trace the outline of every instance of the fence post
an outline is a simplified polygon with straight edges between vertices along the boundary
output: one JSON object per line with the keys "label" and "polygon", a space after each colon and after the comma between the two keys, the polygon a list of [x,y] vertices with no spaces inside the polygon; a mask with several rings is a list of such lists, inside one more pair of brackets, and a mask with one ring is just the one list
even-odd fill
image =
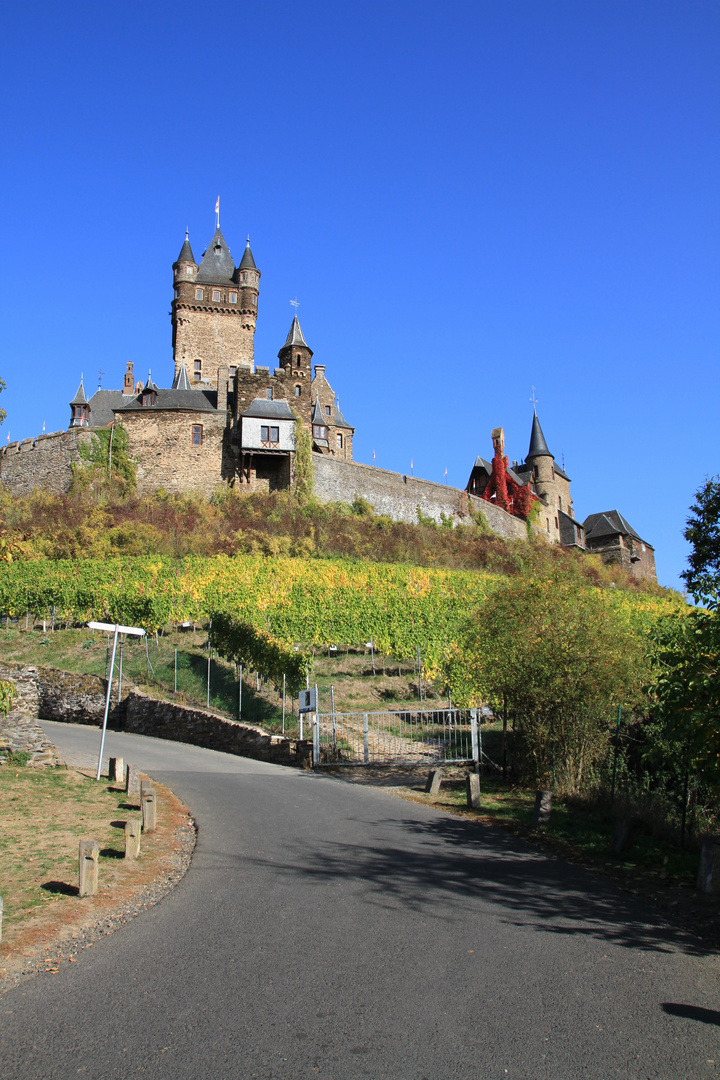
{"label": "fence post", "polygon": [[210,647],[208,655],[207,678],[207,697],[206,702],[208,709],[210,704],[210,673],[211,657],[212,651]]}
{"label": "fence post", "polygon": [[471,733],[472,755],[475,773],[479,775],[480,763],[480,756],[478,734],[477,709],[473,707],[470,711],[471,721]]}
{"label": "fence post", "polygon": [[285,725],[286,703],[286,675],[284,672],[283,677],[283,686],[282,709],[282,731],[283,737],[285,734]]}
{"label": "fence post", "polygon": [[364,763],[369,764],[369,734],[368,713],[364,713],[363,718],[363,729],[364,751]]}
{"label": "fence post", "polygon": [[238,699],[238,720],[241,720],[242,716],[242,683],[243,667],[242,662],[239,666],[239,676]]}
{"label": "fence post", "polygon": [[420,647],[418,644],[417,649],[417,660],[418,674],[419,696],[419,700],[422,701],[423,699],[422,683],[421,672],[421,660]]}
{"label": "fence post", "polygon": [[119,672],[118,689],[118,705],[121,702],[122,688],[123,660],[124,641],[121,641],[120,646]]}
{"label": "fence post", "polygon": [[319,728],[318,713],[313,713],[312,716],[313,738],[313,764],[315,768],[320,765],[320,747]]}
{"label": "fence post", "polygon": [[174,692],[177,693],[177,655],[178,651],[176,646],[174,652]]}

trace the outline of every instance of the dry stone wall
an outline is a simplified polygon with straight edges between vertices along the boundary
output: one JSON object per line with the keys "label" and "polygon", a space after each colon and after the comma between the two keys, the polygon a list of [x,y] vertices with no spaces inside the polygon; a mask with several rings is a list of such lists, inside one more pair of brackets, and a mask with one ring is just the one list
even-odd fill
{"label": "dry stone wall", "polygon": [[[304,750],[295,741],[267,733],[261,728],[235,721],[201,709],[153,698],[128,685],[119,703],[114,693],[108,723],[112,729],[177,741],[265,761],[288,765],[301,763]],[[0,724],[0,754],[3,747],[29,751],[39,760],[55,761],[53,750],[37,721],[41,719],[98,726],[103,722],[107,682],[99,676],[74,674],[51,668],[31,667],[16,670],[0,665],[0,678],[9,679],[15,684],[19,694],[18,704]]]}

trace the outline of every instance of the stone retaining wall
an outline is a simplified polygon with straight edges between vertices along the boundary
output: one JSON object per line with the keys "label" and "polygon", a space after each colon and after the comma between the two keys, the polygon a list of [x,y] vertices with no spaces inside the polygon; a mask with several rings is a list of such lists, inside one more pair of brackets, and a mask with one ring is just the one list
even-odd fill
{"label": "stone retaining wall", "polygon": [[[126,683],[120,703],[114,690],[108,721],[110,729],[188,743],[255,759],[287,765],[302,763],[303,747],[298,754],[298,742],[265,732],[262,728],[238,722],[203,709],[155,699]],[[31,667],[15,670],[0,664],[0,678],[9,679],[15,684],[20,696],[18,706],[9,713],[5,721],[0,718],[0,750],[5,746],[38,754],[51,747],[36,720],[41,719],[98,726],[103,722],[107,682],[99,676],[74,674],[51,668]]]}

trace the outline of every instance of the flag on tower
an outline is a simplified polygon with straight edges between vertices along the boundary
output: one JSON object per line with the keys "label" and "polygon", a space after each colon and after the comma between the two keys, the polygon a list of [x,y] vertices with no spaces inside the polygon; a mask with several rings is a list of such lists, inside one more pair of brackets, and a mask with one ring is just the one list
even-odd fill
{"label": "flag on tower", "polygon": [[219,201],[220,203],[219,196],[218,197],[216,203],[215,209],[215,213],[219,216]]}
{"label": "flag on tower", "polygon": [[42,429],[43,435],[45,432],[45,421],[43,421]]}
{"label": "flag on tower", "polygon": [[372,454],[373,460],[375,460],[375,453],[374,449]]}

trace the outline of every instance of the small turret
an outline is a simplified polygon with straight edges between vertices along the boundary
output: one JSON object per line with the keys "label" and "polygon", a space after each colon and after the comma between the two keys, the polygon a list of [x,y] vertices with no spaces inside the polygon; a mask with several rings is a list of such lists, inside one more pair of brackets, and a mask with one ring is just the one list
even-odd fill
{"label": "small turret", "polygon": [[532,478],[537,494],[546,501],[551,493],[550,489],[554,486],[554,457],[549,450],[536,411],[533,418],[530,444],[526,461],[527,468],[532,471]]}
{"label": "small turret", "polygon": [[75,396],[70,403],[71,411],[71,418],[70,427],[88,426],[89,420],[89,403],[84,390],[83,374]]}
{"label": "small turret", "polygon": [[175,285],[182,281],[194,281],[197,276],[198,266],[194,258],[189,239],[189,232],[186,228],[186,236],[177,260],[173,265],[174,279]]}
{"label": "small turret", "polygon": [[297,315],[295,314],[285,342],[278,353],[279,364],[290,373],[299,374],[303,372],[306,378],[310,373],[313,352],[306,343]]}

